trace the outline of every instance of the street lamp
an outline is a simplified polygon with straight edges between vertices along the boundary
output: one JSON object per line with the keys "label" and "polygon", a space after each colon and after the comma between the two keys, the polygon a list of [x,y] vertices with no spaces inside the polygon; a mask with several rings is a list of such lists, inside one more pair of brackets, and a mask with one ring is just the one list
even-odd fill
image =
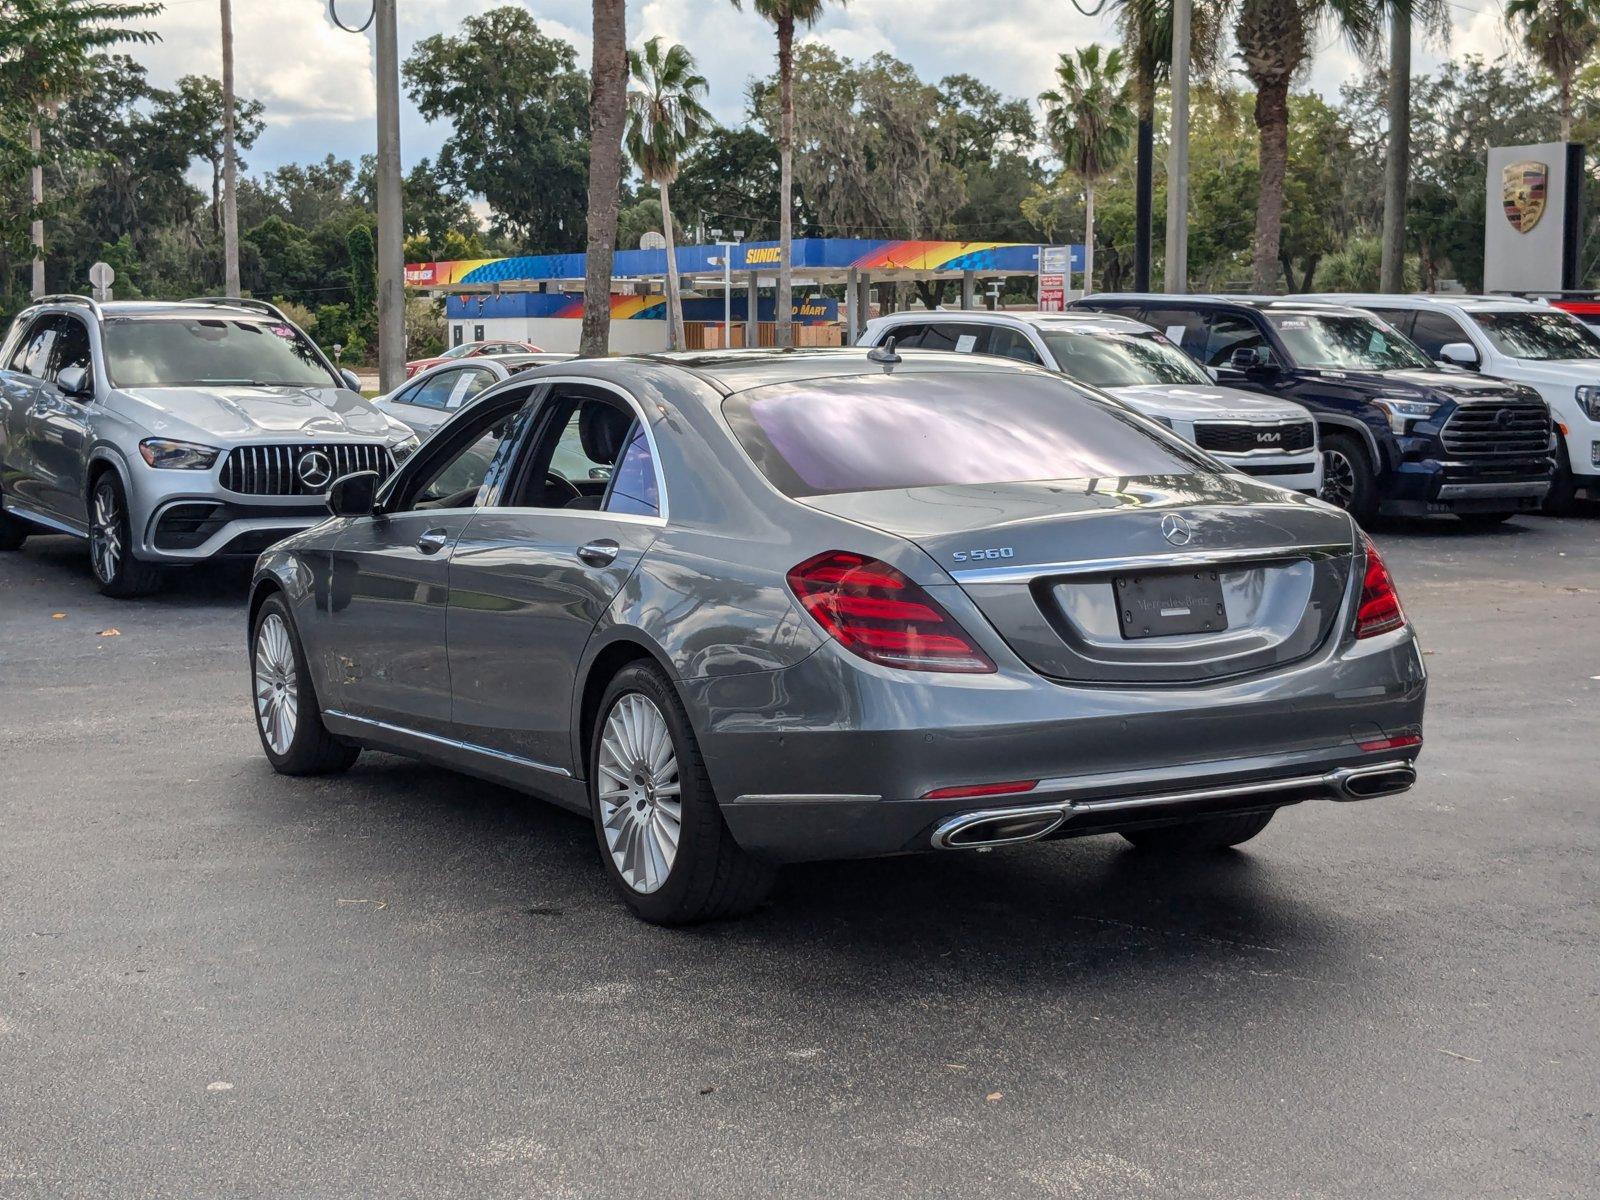
{"label": "street lamp", "polygon": [[732,231],[731,240],[725,239],[723,229],[711,229],[708,234],[722,250],[721,258],[724,280],[724,348],[731,348],[731,284],[732,280],[731,265],[733,248],[742,241],[746,231],[740,230]]}

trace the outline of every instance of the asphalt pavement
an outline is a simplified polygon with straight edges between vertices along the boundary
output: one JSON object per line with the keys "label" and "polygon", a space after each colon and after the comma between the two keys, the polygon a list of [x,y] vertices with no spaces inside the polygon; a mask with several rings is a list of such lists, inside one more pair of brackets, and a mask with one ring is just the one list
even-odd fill
{"label": "asphalt pavement", "polygon": [[1134,853],[1115,837],[789,870],[770,905],[747,920],[676,932],[641,925],[611,895],[586,823],[506,790],[386,755],[366,754],[347,776],[313,781],[275,777],[262,757],[249,715],[242,603],[248,567],[195,570],[153,599],[121,603],[97,595],[81,543],[43,537],[0,559],[0,1197],[1003,1196],[1082,1197],[1582,1197],[1600,1189],[1600,516],[1472,530],[1448,520],[1392,526],[1377,535],[1425,644],[1432,689],[1419,787],[1399,799],[1288,808],[1244,850],[1178,866]]}

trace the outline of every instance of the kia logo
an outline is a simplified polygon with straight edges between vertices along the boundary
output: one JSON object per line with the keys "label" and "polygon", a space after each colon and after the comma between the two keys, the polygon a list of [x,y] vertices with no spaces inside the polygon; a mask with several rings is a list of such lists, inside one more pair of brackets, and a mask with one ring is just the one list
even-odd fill
{"label": "kia logo", "polygon": [[313,491],[321,490],[331,483],[333,475],[333,467],[328,455],[319,450],[310,450],[300,456],[295,467],[296,475],[304,486]]}
{"label": "kia logo", "polygon": [[1282,441],[1283,434],[1280,432],[1258,432],[1255,440],[1259,443],[1278,443]]}
{"label": "kia logo", "polygon": [[1192,531],[1188,522],[1182,516],[1170,513],[1163,516],[1161,522],[1161,533],[1167,541],[1175,546],[1181,546],[1187,544],[1192,539]]}

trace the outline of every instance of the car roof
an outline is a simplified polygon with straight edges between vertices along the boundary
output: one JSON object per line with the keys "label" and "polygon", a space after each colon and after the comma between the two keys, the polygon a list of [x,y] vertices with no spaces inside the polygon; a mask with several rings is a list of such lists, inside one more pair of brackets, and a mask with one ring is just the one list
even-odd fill
{"label": "car roof", "polygon": [[[1538,301],[1510,296],[1416,294],[1330,293],[1327,298],[1332,302],[1356,307],[1393,308],[1424,310],[1431,308],[1458,308],[1465,311],[1501,312],[1506,311],[1521,312],[1546,309],[1548,306]],[[1310,295],[1295,298],[1308,301],[1316,299]]]}
{"label": "car roof", "polygon": [[191,301],[109,301],[97,304],[86,297],[76,300],[47,297],[23,310],[23,314],[49,310],[80,313],[86,316],[98,316],[103,319],[132,318],[193,318],[201,315],[224,316],[230,319],[267,322],[279,319],[259,309],[213,302]]}
{"label": "car roof", "polygon": [[1095,293],[1074,302],[1085,305],[1103,301],[1146,304],[1180,308],[1192,306],[1235,306],[1263,311],[1304,312],[1351,311],[1360,307],[1335,300],[1321,300],[1310,296],[1292,297],[1261,295],[1136,293]]}
{"label": "car roof", "polygon": [[940,308],[928,310],[906,310],[874,318],[869,324],[880,326],[935,320],[948,320],[996,325],[1023,324],[1039,327],[1118,321],[1142,327],[1143,323],[1121,316],[1084,310],[1057,312],[1033,310],[969,310]]}

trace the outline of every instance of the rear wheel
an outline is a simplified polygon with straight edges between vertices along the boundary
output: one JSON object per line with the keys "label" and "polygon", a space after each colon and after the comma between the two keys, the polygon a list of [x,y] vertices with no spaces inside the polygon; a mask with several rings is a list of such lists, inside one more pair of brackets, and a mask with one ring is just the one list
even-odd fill
{"label": "rear wheel", "polygon": [[1366,447],[1358,437],[1344,433],[1328,433],[1321,436],[1323,478],[1319,498],[1350,513],[1359,524],[1366,524],[1377,512],[1376,479]]}
{"label": "rear wheel", "polygon": [[91,500],[90,558],[92,568],[102,593],[116,598],[134,598],[158,591],[163,581],[163,574],[159,568],[133,557],[131,529],[125,492],[117,473],[108,470],[96,481]]}
{"label": "rear wheel", "polygon": [[1122,836],[1139,849],[1165,853],[1189,854],[1218,850],[1240,844],[1259,834],[1272,821],[1273,811],[1201,819],[1140,830],[1123,831]]}
{"label": "rear wheel", "polygon": [[257,614],[251,641],[252,695],[258,733],[264,750],[275,771],[288,775],[314,775],[341,772],[353,764],[361,749],[339,741],[326,729],[303,651],[285,602],[276,595],[265,600]]}
{"label": "rear wheel", "polygon": [[592,817],[605,869],[636,916],[653,923],[675,925],[747,913],[769,893],[775,869],[750,857],[738,846],[724,822],[685,711],[673,686],[656,666],[642,664],[626,667],[612,681],[601,700],[590,750],[590,788]]}

